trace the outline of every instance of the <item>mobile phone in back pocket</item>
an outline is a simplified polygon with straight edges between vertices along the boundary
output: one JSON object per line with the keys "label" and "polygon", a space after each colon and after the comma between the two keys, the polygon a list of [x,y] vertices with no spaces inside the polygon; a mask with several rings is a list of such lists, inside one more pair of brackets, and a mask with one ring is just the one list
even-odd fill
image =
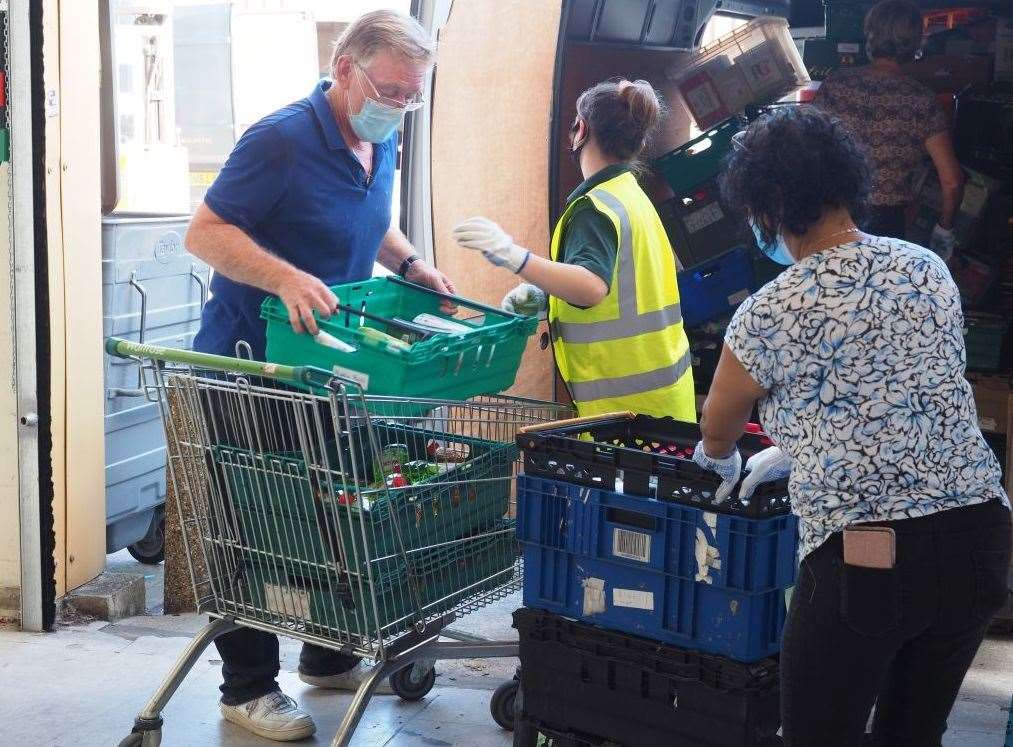
{"label": "mobile phone in back pocket", "polygon": [[890,527],[872,526],[853,526],[845,529],[843,533],[843,551],[845,565],[875,569],[892,569],[896,562],[896,539],[894,530]]}

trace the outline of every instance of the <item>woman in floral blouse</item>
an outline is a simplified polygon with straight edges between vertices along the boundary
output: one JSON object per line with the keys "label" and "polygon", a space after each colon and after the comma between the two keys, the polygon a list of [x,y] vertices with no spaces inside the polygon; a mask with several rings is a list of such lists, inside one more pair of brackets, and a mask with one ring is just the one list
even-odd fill
{"label": "woman in floral blouse", "polygon": [[704,437],[694,459],[725,478],[726,488],[738,480],[741,461],[735,445],[756,402],[765,431],[777,446],[750,459],[739,500],[758,482],[789,473],[792,508],[800,520],[800,570],[786,625],[781,659],[783,725],[786,745],[859,745],[870,711],[875,703],[874,740],[879,745],[939,745],[950,709],[992,616],[1005,601],[1010,552],[1009,502],[1000,484],[1000,467],[978,428],[972,390],[964,377],[965,355],[959,294],[944,263],[932,252],[904,241],[865,234],[856,227],[869,193],[869,167],[862,149],[838,122],[814,107],[791,107],[757,121],[739,137],[726,165],[722,186],[727,203],[742,207],[764,251],[790,267],[742,304],[730,324],[701,423]]}
{"label": "woman in floral blouse", "polygon": [[947,115],[928,88],[904,73],[902,65],[913,60],[922,42],[922,15],[910,0],[883,0],[871,9],[865,19],[866,51],[872,63],[858,68],[845,68],[830,74],[820,85],[814,104],[841,120],[867,150],[873,166],[872,189],[864,228],[877,235],[902,238],[905,234],[905,212],[912,199],[913,179],[929,156],[940,184],[941,203],[939,219],[931,235],[930,248],[947,260],[954,249],[953,222],[963,194],[964,175],[954,153]]}

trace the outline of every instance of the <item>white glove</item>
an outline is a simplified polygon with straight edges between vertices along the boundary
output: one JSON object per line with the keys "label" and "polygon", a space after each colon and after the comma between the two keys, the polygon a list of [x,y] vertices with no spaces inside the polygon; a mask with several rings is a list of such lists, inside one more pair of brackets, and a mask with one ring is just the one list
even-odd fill
{"label": "white glove", "polygon": [[955,245],[955,234],[951,229],[947,229],[937,224],[933,229],[929,242],[929,249],[941,257],[944,261],[948,261],[952,255]]}
{"label": "white glove", "polygon": [[513,243],[513,239],[498,224],[484,217],[473,217],[457,225],[452,232],[453,238],[463,247],[474,250],[481,251],[487,260],[495,265],[508,268],[515,273],[519,272],[528,258],[530,251]]}
{"label": "white glove", "polygon": [[793,461],[776,446],[771,446],[755,454],[746,461],[745,468],[747,473],[742,482],[739,494],[740,499],[746,500],[752,495],[757,485],[765,482],[769,482],[787,477],[790,473]]}
{"label": "white glove", "polygon": [[702,440],[694,448],[693,461],[702,468],[714,472],[720,476],[723,481],[715,494],[715,502],[719,503],[725,500],[731,493],[740,476],[742,465],[741,456],[737,448],[729,455],[719,458],[710,457],[705,452]]}
{"label": "white glove", "polygon": [[547,310],[548,298],[544,291],[531,283],[521,283],[510,291],[502,300],[501,307],[505,312],[528,316],[536,316]]}

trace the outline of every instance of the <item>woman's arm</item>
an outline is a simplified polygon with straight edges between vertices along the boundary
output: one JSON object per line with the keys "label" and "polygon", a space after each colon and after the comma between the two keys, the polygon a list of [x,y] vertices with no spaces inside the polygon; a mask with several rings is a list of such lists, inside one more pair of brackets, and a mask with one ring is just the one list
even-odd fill
{"label": "woman's arm", "polygon": [[704,404],[700,425],[702,433],[705,454],[716,459],[725,456],[732,452],[747,423],[755,402],[767,393],[748,373],[726,343],[722,350],[708,395]]}
{"label": "woman's arm", "polygon": [[962,201],[965,177],[962,169],[955,155],[949,131],[941,131],[925,139],[925,146],[932,160],[936,170],[941,189],[942,203],[939,224],[942,228],[951,229],[958,209]]}
{"label": "woman's arm", "polygon": [[608,293],[608,287],[602,279],[584,267],[556,262],[531,254],[523,267],[518,274],[547,293],[575,306],[586,308],[593,307],[602,301]]}

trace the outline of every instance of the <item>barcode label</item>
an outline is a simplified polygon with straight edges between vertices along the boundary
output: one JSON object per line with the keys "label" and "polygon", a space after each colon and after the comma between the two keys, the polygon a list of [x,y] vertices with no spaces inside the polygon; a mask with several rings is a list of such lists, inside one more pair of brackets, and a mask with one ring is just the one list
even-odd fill
{"label": "barcode label", "polygon": [[614,528],[613,543],[613,556],[620,557],[646,563],[650,562],[650,535],[618,528]]}

